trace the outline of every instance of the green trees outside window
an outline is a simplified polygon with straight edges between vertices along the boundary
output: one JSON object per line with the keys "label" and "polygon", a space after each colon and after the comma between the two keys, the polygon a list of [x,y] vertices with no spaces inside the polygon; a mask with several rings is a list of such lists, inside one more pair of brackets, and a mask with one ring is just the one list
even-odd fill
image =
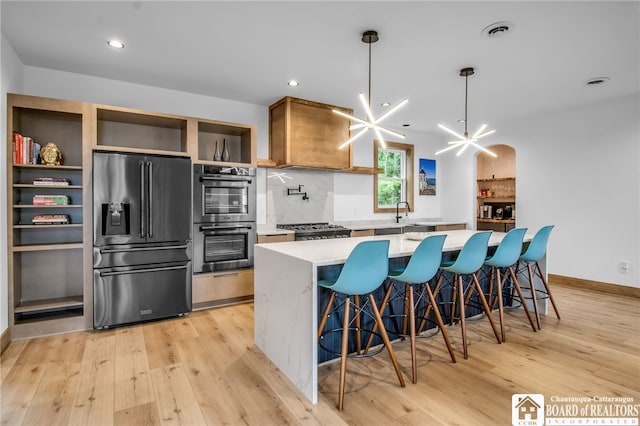
{"label": "green trees outside window", "polygon": [[404,168],[405,160],[405,152],[401,150],[387,149],[379,149],[378,154],[378,167],[385,171],[377,175],[378,183],[378,207],[395,207],[398,202],[404,200],[405,172]]}

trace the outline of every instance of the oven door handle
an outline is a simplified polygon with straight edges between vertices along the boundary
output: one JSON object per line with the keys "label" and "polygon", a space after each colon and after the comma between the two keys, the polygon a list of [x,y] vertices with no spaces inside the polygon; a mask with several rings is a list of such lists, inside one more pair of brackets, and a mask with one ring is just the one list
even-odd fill
{"label": "oven door handle", "polygon": [[126,248],[100,249],[100,254],[113,253],[121,253],[130,252],[163,250],[184,249],[188,248],[188,243],[183,245],[162,246],[154,247],[144,247],[130,248]]}
{"label": "oven door handle", "polygon": [[227,229],[235,230],[244,229],[252,229],[252,225],[236,224],[231,224],[229,225],[201,225],[200,227],[200,231],[224,230]]}
{"label": "oven door handle", "polygon": [[137,274],[142,273],[159,272],[173,270],[187,269],[188,265],[183,265],[181,266],[158,267],[154,268],[142,269],[123,271],[108,271],[100,272],[99,276],[104,277],[111,276],[124,275]]}
{"label": "oven door handle", "polygon": [[240,181],[250,183],[252,182],[252,178],[248,177],[233,177],[229,176],[229,177],[225,176],[225,177],[212,176],[202,175],[204,176],[200,176],[200,181],[223,181],[221,182],[228,181],[234,181],[232,182]]}

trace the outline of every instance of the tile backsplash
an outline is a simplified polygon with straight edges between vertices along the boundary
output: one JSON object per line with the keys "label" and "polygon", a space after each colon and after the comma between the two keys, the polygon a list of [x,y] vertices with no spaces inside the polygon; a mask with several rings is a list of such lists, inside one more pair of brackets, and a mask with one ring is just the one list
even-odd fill
{"label": "tile backsplash", "polygon": [[[333,194],[334,174],[324,171],[286,169],[268,169],[266,173],[266,219],[268,224],[312,223],[319,222],[333,222]],[[301,184],[301,192],[306,193],[307,199],[303,199],[303,194],[287,195],[287,188],[296,193]]]}

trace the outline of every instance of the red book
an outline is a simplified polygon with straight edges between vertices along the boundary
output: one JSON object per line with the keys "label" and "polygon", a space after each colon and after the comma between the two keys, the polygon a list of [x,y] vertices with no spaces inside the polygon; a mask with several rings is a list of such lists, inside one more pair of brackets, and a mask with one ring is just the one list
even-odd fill
{"label": "red book", "polygon": [[13,133],[14,149],[15,149],[14,156],[14,164],[22,164],[23,141],[23,136],[16,132]]}

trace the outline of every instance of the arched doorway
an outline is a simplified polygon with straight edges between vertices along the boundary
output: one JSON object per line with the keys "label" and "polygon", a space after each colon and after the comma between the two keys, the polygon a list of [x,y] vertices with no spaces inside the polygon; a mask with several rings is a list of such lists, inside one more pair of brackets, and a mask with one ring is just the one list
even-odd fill
{"label": "arched doorway", "polygon": [[505,232],[515,227],[516,214],[516,193],[515,189],[516,175],[515,148],[503,144],[486,147],[497,154],[497,159],[481,151],[476,155],[477,193],[477,198],[476,230],[491,230]]}

